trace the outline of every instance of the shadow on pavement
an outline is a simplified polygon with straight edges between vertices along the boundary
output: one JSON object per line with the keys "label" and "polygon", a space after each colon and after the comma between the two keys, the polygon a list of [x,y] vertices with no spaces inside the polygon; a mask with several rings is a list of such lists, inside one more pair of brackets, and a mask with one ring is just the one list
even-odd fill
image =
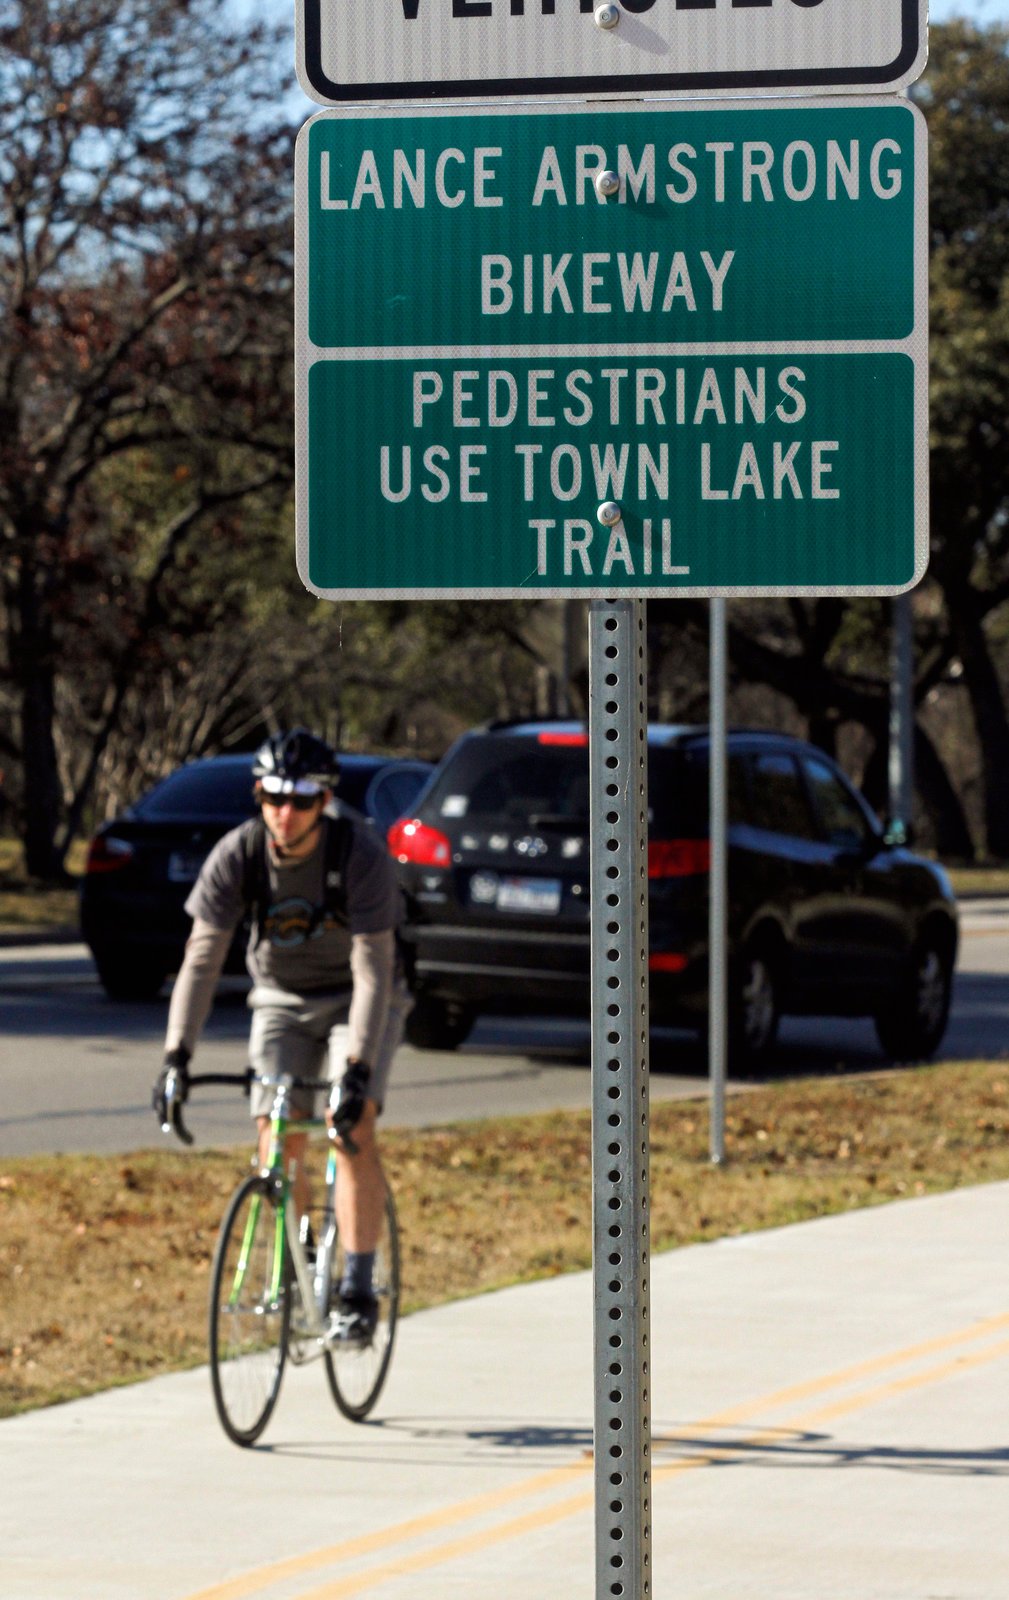
{"label": "shadow on pavement", "polygon": [[[656,1473],[679,1462],[704,1460],[710,1467],[761,1466],[782,1470],[842,1470],[867,1466],[889,1471],[983,1477],[1009,1476],[1009,1447],[966,1450],[845,1441],[830,1434],[753,1425],[751,1438],[741,1437],[738,1426],[729,1434],[689,1432],[689,1424],[676,1428],[674,1437],[665,1437],[659,1425],[653,1430],[653,1466]],[[454,1460],[469,1473],[476,1463],[490,1468],[496,1461],[527,1453],[555,1453],[570,1461],[592,1458],[592,1429],[586,1425],[543,1425],[478,1422],[460,1418],[454,1425],[440,1419],[389,1417],[364,1422],[360,1450],[343,1438],[334,1438],[332,1445],[292,1440],[254,1446],[255,1451],[284,1458],[351,1461],[365,1452],[370,1456],[380,1436],[383,1459],[405,1461],[418,1466]],[[397,1457],[397,1443],[409,1453]]]}
{"label": "shadow on pavement", "polygon": [[664,1441],[659,1433],[653,1434],[653,1448],[656,1471],[669,1458],[691,1459],[705,1457],[711,1466],[760,1465],[786,1469],[842,1469],[867,1466],[890,1470],[990,1477],[1009,1476],[1009,1449],[958,1450],[842,1442],[831,1435],[781,1428],[770,1441],[766,1429],[754,1426],[754,1440],[677,1433],[675,1440]]}

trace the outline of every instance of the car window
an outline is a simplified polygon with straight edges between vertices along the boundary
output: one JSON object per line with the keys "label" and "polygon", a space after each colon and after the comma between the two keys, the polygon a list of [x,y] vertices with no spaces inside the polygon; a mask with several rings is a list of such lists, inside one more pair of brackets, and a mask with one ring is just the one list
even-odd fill
{"label": "car window", "polygon": [[[709,830],[710,798],[710,753],[707,747],[684,752],[656,749],[649,751],[649,779],[653,832],[660,837],[705,837]],[[729,823],[749,822],[751,812],[746,758],[731,751],[726,758],[726,794]]]}
{"label": "car window", "polygon": [[840,847],[861,848],[870,836],[869,824],[858,802],[827,764],[814,758],[804,758],[804,769],[811,788],[814,804],[824,832],[832,844]]}
{"label": "car window", "polygon": [[381,764],[370,760],[354,760],[344,756],[340,763],[340,771],[335,790],[336,796],[347,805],[362,813],[366,812],[365,800],[369,788]]}
{"label": "car window", "polygon": [[708,759],[706,750],[685,751],[661,746],[649,748],[648,756],[649,825],[652,837],[658,839],[672,839],[680,837],[705,837],[708,830]]}
{"label": "car window", "polygon": [[447,760],[444,769],[428,794],[422,812],[432,818],[522,822],[531,815],[549,814],[587,822],[589,815],[588,748],[584,745],[545,745],[529,737],[492,737],[467,739]]}
{"label": "car window", "polygon": [[768,831],[810,840],[817,836],[807,795],[802,783],[797,763],[790,754],[783,752],[756,752],[751,759],[751,793],[754,825]]}
{"label": "car window", "polygon": [[[480,822],[524,822],[536,815],[556,816],[580,823],[589,823],[589,762],[587,745],[542,744],[532,737],[492,736],[469,739],[450,755],[422,803],[421,814],[431,821],[461,819]],[[689,751],[655,745],[649,749],[649,824],[653,838],[704,837],[708,830],[708,751]],[[732,821],[746,820],[751,809],[744,760],[733,754],[728,763],[729,816]]]}
{"label": "car window", "polygon": [[170,775],[138,801],[134,808],[137,815],[147,818],[221,818],[239,820],[254,813],[253,785],[250,762],[199,762],[180,769]]}
{"label": "car window", "polygon": [[742,755],[730,754],[727,758],[726,783],[728,815],[729,821],[733,823],[743,823],[752,821],[752,808],[750,796],[749,763]]}
{"label": "car window", "polygon": [[385,832],[392,823],[409,812],[420,790],[429,777],[430,768],[418,764],[399,767],[391,766],[379,772],[372,780],[366,797],[368,813],[373,816],[380,830]]}

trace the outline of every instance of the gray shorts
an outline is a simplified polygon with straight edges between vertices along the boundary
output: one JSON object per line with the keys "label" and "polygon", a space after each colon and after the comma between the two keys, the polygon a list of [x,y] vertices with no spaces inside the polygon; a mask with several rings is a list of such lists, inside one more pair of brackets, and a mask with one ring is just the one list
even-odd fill
{"label": "gray shorts", "polygon": [[[253,1012],[249,1049],[250,1064],[256,1072],[272,1078],[288,1075],[339,1081],[345,1071],[347,1054],[347,1021],[352,994],[298,997],[275,989],[256,988],[248,1001]],[[404,982],[396,980],[385,1028],[373,1063],[367,1094],[382,1111],[393,1057],[402,1040],[406,1019],[414,1003]],[[275,1089],[253,1082],[249,1105],[253,1117],[270,1115]],[[292,1091],[292,1108],[305,1116],[313,1116],[315,1097],[310,1091]]]}

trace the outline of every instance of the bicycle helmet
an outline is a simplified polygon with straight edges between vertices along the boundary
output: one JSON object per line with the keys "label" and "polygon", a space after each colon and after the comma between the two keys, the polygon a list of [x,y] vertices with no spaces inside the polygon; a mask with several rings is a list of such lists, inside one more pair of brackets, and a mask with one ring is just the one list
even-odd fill
{"label": "bicycle helmet", "polygon": [[337,754],[330,746],[302,726],[272,735],[257,750],[252,769],[254,779],[269,793],[311,793],[334,787],[340,771]]}

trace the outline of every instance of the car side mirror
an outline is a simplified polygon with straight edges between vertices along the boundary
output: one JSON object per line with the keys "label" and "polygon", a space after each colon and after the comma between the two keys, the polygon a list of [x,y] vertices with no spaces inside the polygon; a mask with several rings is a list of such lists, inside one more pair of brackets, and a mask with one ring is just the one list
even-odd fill
{"label": "car side mirror", "polygon": [[898,848],[910,846],[913,839],[913,831],[911,825],[903,819],[897,818],[887,818],[884,826],[883,843],[890,848]]}

